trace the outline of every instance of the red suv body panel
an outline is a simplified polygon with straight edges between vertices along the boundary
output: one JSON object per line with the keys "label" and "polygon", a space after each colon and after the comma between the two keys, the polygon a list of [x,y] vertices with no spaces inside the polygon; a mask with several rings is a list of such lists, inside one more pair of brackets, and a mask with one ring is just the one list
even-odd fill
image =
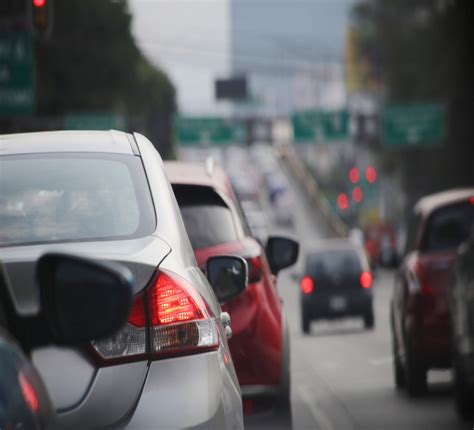
{"label": "red suv body panel", "polygon": [[457,245],[468,236],[474,210],[471,206],[474,189],[466,189],[440,193],[422,198],[415,207],[416,220],[408,239],[410,249],[403,261],[395,285],[392,303],[392,326],[397,355],[403,360],[409,351],[427,368],[445,368],[450,366],[451,340],[449,305],[449,288],[451,272],[455,262]]}
{"label": "red suv body panel", "polygon": [[446,251],[437,253],[432,253],[424,255],[415,251],[408,259],[406,267],[407,276],[417,276],[423,278],[425,293],[412,291],[407,297],[404,326],[407,334],[412,338],[414,349],[425,362],[445,363],[449,360],[450,346],[450,337],[448,303],[447,298],[450,273],[455,261],[455,251]]}

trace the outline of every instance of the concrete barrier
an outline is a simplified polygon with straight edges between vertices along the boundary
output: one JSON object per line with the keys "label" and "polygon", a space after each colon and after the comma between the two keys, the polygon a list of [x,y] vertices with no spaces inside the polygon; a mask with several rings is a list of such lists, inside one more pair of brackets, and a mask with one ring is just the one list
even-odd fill
{"label": "concrete barrier", "polygon": [[278,149],[280,158],[286,165],[293,176],[306,192],[309,201],[322,213],[329,225],[339,237],[347,237],[349,230],[348,226],[344,222],[333,209],[326,198],[321,192],[315,179],[306,166],[297,154],[293,145],[290,144],[286,145],[281,145]]}

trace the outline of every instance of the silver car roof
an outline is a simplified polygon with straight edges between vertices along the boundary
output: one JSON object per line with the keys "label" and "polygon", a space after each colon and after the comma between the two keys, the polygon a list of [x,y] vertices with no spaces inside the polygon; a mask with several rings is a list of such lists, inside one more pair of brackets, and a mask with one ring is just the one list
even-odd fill
{"label": "silver car roof", "polygon": [[4,135],[0,135],[0,155],[7,155],[37,153],[80,152],[96,152],[134,155],[133,149],[134,139],[131,135],[120,131],[110,130],[108,131],[54,131]]}

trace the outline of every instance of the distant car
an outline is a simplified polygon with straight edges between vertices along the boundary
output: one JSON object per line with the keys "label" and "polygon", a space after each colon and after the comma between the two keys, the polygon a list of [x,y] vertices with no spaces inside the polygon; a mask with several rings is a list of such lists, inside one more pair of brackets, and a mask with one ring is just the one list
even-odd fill
{"label": "distant car", "polygon": [[[0,211],[0,253],[18,312],[24,314],[35,314],[37,306],[33,266],[39,255],[54,250],[85,254],[95,259],[121,263],[130,269],[136,279],[132,309],[126,325],[111,337],[85,344],[81,349],[48,347],[33,350],[32,358],[44,381],[58,414],[58,427],[81,429],[109,427],[144,428],[243,428],[243,415],[241,393],[227,341],[229,322],[218,301],[213,289],[199,268],[170,185],[164,173],[162,160],[150,141],[143,136],[115,131],[61,131],[0,136],[1,206],[22,212]],[[85,325],[92,323],[83,319]]]}
{"label": "distant car", "polygon": [[248,286],[241,295],[230,300],[223,301],[223,309],[229,312],[232,322],[233,335],[229,343],[244,398],[244,412],[250,413],[276,405],[282,410],[289,411],[290,399],[289,358],[289,343],[288,324],[285,319],[284,310],[276,285],[276,276],[279,270],[293,264],[296,260],[298,252],[298,244],[290,239],[270,237],[265,248],[253,237],[247,226],[232,186],[225,172],[218,166],[213,167],[176,162],[165,162],[165,169],[173,188],[177,200],[200,267],[205,271],[205,263],[209,257],[223,254],[243,256],[247,261],[249,266]]}
{"label": "distant car", "polygon": [[366,233],[365,249],[371,264],[373,265],[377,264],[386,267],[396,267],[398,263],[398,251],[396,234],[392,225],[388,224],[379,224],[369,228]]}
{"label": "distant car", "polygon": [[454,373],[454,393],[456,408],[460,416],[466,419],[472,419],[474,415],[474,233],[459,249],[457,261],[454,267],[452,281],[449,286],[452,344],[452,361]]}
{"label": "distant car", "polygon": [[474,188],[442,192],[424,197],[414,206],[413,217],[409,225],[406,253],[395,282],[391,307],[391,320],[395,384],[397,388],[405,387],[411,396],[421,395],[427,390],[427,370],[434,368],[449,368],[451,364],[451,342],[448,304],[449,276],[456,258],[456,248],[468,238],[474,217],[474,208],[473,204]]}
{"label": "distant car", "polygon": [[301,317],[302,329],[304,333],[309,333],[311,322],[315,320],[332,319],[353,316],[362,316],[366,328],[370,329],[374,327],[374,318],[372,294],[372,276],[368,262],[362,249],[348,240],[335,239],[322,242],[315,248],[307,253],[304,274],[300,281],[301,293]]}

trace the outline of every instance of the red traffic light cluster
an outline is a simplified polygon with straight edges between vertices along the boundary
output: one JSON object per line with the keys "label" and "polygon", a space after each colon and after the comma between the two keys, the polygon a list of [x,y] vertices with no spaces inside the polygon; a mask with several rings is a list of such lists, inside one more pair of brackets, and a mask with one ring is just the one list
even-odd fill
{"label": "red traffic light cluster", "polygon": [[[372,166],[368,166],[365,171],[365,178],[367,182],[371,184],[375,182],[377,177],[377,173],[375,168]],[[349,179],[351,183],[356,184],[359,182],[360,178],[360,172],[358,168],[356,167],[352,167],[349,171]]]}
{"label": "red traffic light cluster", "polygon": [[[361,186],[357,185],[360,181],[361,173],[357,167],[352,167],[349,171],[348,175],[349,179],[352,184],[356,185],[352,190],[351,196],[353,202],[357,203],[361,203],[364,198],[364,193]],[[341,211],[345,211],[349,209],[349,199],[348,195],[344,193],[340,193],[337,198],[337,206]],[[366,180],[368,184],[374,184],[377,178],[377,173],[376,169],[372,166],[368,166],[365,170],[364,175]]]}

